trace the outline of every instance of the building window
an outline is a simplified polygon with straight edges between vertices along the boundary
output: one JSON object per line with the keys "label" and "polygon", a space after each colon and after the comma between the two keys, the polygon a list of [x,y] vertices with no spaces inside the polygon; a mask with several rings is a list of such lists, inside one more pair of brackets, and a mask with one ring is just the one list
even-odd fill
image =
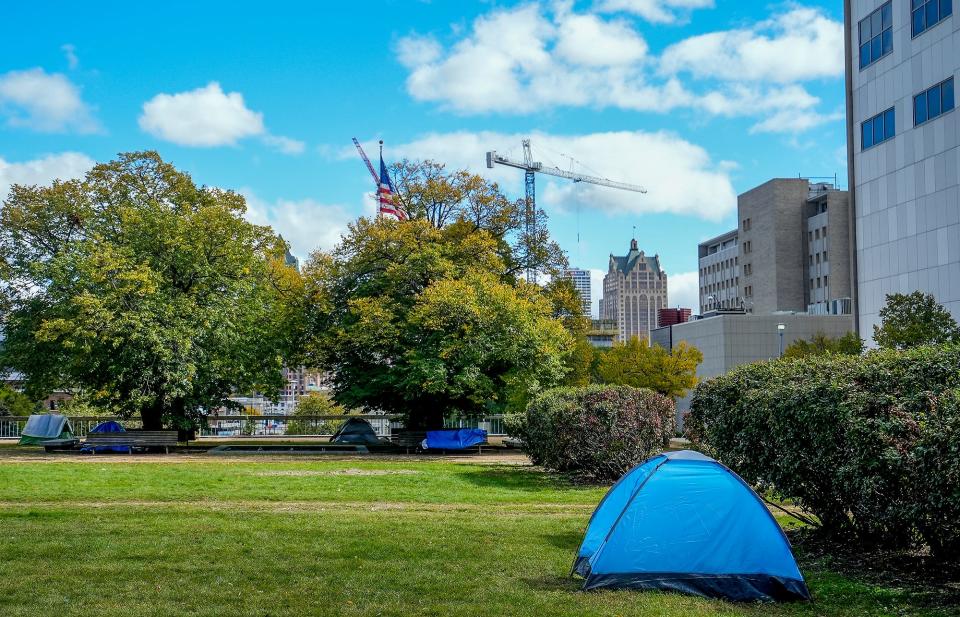
{"label": "building window", "polygon": [[871,118],[862,123],[861,142],[862,150],[865,150],[873,146],[883,142],[895,136],[895,116],[894,107],[887,110]]}
{"label": "building window", "polygon": [[871,64],[892,51],[892,2],[887,2],[866,18],[859,22],[859,54],[860,70]]}
{"label": "building window", "polygon": [[932,27],[948,16],[952,14],[952,0],[912,0],[911,4],[912,12],[912,36],[915,37]]}
{"label": "building window", "polygon": [[954,109],[954,80],[952,77],[914,97],[914,113],[915,127]]}

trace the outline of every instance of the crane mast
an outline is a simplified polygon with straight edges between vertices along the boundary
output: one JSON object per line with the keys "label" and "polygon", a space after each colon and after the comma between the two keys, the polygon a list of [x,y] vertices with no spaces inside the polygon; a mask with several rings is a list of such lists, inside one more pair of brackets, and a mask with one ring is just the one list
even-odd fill
{"label": "crane mast", "polygon": [[[530,139],[523,139],[522,143],[523,151],[523,161],[518,161],[499,154],[495,151],[486,152],[486,163],[488,168],[494,168],[496,164],[520,169],[525,172],[525,231],[529,242],[533,242],[537,233],[536,216],[536,197],[535,174],[540,173],[571,180],[576,183],[583,182],[601,186],[645,194],[647,191],[641,186],[573,172],[550,166],[544,166],[542,162],[534,161],[531,149],[531,143]],[[528,263],[526,274],[528,282],[536,283],[536,270]]]}

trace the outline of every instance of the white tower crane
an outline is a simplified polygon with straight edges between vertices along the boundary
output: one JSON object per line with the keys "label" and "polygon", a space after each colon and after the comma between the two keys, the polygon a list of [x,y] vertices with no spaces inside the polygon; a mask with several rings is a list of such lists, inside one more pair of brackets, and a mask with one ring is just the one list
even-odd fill
{"label": "white tower crane", "polygon": [[[531,141],[525,138],[522,142],[524,157],[522,161],[513,160],[494,151],[487,152],[486,156],[487,168],[494,168],[496,164],[517,168],[525,171],[525,188],[526,192],[525,207],[525,225],[528,238],[533,239],[536,234],[535,174],[540,173],[568,179],[577,182],[582,182],[645,194],[646,190],[640,186],[564,170],[557,167],[544,166],[542,162],[534,161],[531,151]],[[534,269],[528,264],[526,275],[529,282],[535,282],[536,276]]]}

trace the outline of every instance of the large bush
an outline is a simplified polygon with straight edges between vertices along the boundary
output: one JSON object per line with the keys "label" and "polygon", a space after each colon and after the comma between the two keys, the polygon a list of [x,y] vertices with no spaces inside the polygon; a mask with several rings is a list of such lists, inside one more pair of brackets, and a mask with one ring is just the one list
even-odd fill
{"label": "large bush", "polygon": [[533,462],[553,471],[571,472],[585,479],[597,481],[615,480],[631,468],[664,448],[674,430],[674,405],[670,399],[649,390],[620,386],[590,386],[581,388],[560,388],[548,391],[535,398],[528,406],[525,415],[511,417],[509,425],[511,432],[522,439]]}
{"label": "large bush", "polygon": [[840,356],[752,364],[700,385],[695,392],[688,423],[691,436],[713,455],[756,485],[768,486],[816,514],[828,531],[852,533],[865,543],[904,546],[924,540],[941,556],[957,545],[957,521],[960,514],[960,447],[955,442],[960,421],[960,400],[954,391],[960,386],[960,347],[920,348],[904,352],[876,351],[857,358]]}

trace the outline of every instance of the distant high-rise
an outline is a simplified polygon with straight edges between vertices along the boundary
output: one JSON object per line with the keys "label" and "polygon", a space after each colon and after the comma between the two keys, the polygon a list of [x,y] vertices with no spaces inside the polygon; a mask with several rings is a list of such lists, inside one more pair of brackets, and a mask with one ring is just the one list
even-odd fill
{"label": "distant high-rise", "polygon": [[625,341],[634,336],[648,341],[651,331],[657,327],[658,310],[667,307],[667,274],[662,270],[658,254],[650,257],[638,248],[637,240],[633,238],[628,254],[622,257],[610,255],[608,272],[604,279],[603,299],[601,319],[616,321],[619,332],[618,340]]}
{"label": "distant high-rise", "polygon": [[560,277],[566,279],[570,279],[581,298],[582,310],[583,317],[591,318],[592,313],[591,275],[590,277],[590,271],[576,268],[570,268],[561,272]]}

